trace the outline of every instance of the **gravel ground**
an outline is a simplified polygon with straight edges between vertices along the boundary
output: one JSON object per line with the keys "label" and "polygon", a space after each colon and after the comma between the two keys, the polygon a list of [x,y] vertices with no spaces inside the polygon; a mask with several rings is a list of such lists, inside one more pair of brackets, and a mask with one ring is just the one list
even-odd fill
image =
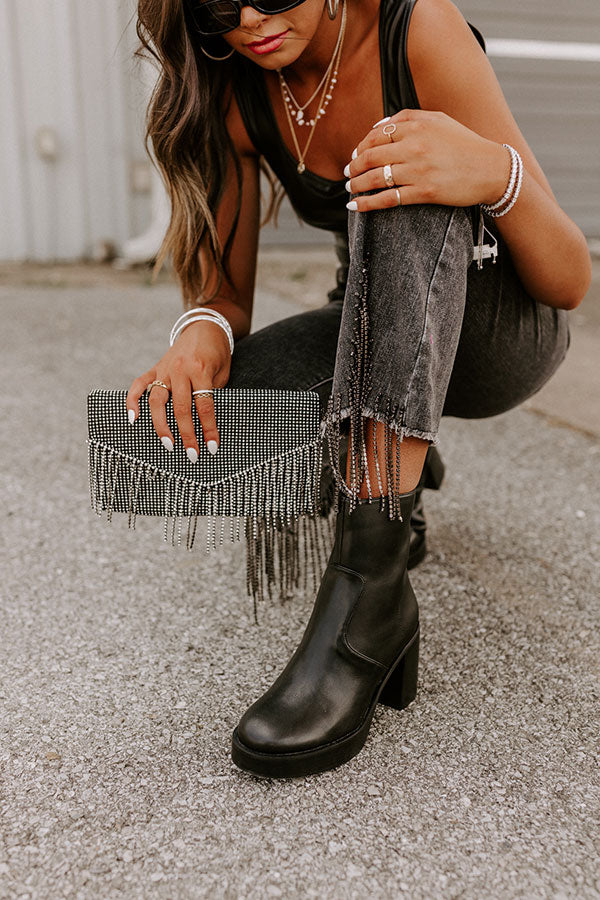
{"label": "gravel ground", "polygon": [[[286,603],[262,604],[257,627],[245,591],[243,546],[230,544],[208,555],[165,546],[158,521],[141,521],[134,533],[118,518],[110,526],[88,508],[85,438],[85,395],[93,387],[122,387],[159,356],[178,306],[176,290],[166,282],[151,288],[130,278],[111,284],[0,286],[4,342],[2,384],[2,596],[0,622],[0,898],[365,898],[600,898],[600,781],[598,761],[600,514],[600,438],[521,409],[487,421],[443,421],[441,447],[448,473],[441,493],[427,496],[431,553],[412,577],[422,614],[421,660],[417,700],[401,713],[379,707],[364,751],[346,766],[317,777],[284,782],[256,779],[235,769],[228,755],[231,733],[243,711],[271,682],[299,641],[315,595],[298,593]],[[256,326],[322,300],[315,273],[278,281],[273,263],[258,291]]]}

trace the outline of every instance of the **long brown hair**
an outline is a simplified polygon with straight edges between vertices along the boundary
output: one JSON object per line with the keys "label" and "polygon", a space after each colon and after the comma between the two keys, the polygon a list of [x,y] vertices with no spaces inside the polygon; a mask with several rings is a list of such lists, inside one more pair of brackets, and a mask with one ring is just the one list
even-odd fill
{"label": "long brown hair", "polygon": [[[234,65],[231,59],[216,63],[201,52],[199,39],[187,17],[183,0],[138,0],[138,16],[136,28],[140,43],[135,56],[152,59],[158,69],[159,75],[147,109],[145,143],[150,157],[154,156],[167,188],[171,203],[171,220],[154,266],[155,276],[169,255],[181,286],[184,303],[187,307],[210,300],[219,292],[224,278],[229,281],[229,260],[241,205],[241,164],[225,125],[225,116],[232,97]],[[231,229],[222,247],[216,228],[215,217],[224,189],[230,160],[233,164],[238,190],[237,205]],[[270,184],[270,196],[261,226],[277,214],[284,191],[262,156],[260,166]],[[200,248],[206,248],[218,275],[215,291],[209,296],[204,295],[209,273],[202,271]],[[215,55],[224,54],[229,46],[221,40],[222,51],[207,50]]]}

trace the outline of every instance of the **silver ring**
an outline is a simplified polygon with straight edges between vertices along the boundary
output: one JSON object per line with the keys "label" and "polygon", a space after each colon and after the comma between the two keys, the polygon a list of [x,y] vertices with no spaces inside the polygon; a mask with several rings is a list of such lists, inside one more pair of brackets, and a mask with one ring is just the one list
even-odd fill
{"label": "silver ring", "polygon": [[385,134],[390,136],[390,141],[393,142],[392,134],[396,131],[397,127],[395,123],[389,123],[384,125],[382,131]]}
{"label": "silver ring", "polygon": [[397,186],[396,190],[396,194],[398,202],[398,206],[401,206],[402,204],[402,200],[400,192],[400,190]]}
{"label": "silver ring", "polygon": [[200,390],[196,390],[192,391],[192,396],[200,395],[204,394],[208,394],[212,395],[214,389],[198,389]]}
{"label": "silver ring", "polygon": [[160,386],[164,388],[170,393],[170,388],[163,382],[159,380],[155,380],[147,386],[146,392],[149,394],[154,386]]}
{"label": "silver ring", "polygon": [[383,167],[383,173],[385,184],[390,188],[394,187],[395,183],[393,177],[391,165],[388,164]]}

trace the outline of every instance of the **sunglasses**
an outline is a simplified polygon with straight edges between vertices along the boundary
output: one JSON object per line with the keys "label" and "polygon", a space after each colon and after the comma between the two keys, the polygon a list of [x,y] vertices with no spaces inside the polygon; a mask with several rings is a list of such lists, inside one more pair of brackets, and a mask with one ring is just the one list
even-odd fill
{"label": "sunglasses", "polygon": [[261,0],[257,2],[242,2],[242,0],[206,0],[202,3],[197,0],[188,0],[187,4],[195,26],[198,32],[203,35],[220,35],[231,31],[240,26],[241,18],[241,11],[244,6],[250,6],[258,12],[268,15],[273,15],[285,12],[302,4],[305,0]]}

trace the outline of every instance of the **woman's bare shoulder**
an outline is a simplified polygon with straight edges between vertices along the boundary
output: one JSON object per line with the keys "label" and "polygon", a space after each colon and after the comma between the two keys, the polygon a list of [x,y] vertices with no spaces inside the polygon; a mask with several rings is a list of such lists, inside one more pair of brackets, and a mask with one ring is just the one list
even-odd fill
{"label": "woman's bare shoulder", "polygon": [[425,109],[439,109],[438,97],[460,89],[460,83],[454,78],[457,62],[461,66],[464,82],[477,83],[470,79],[489,65],[484,52],[460,10],[451,0],[416,0],[410,22],[407,41],[407,57],[420,104]]}
{"label": "woman's bare shoulder", "polygon": [[419,103],[423,109],[445,113],[483,137],[501,143],[508,142],[520,152],[526,168],[550,196],[554,196],[545,174],[520,130],[507,102],[490,61],[460,11],[451,0],[416,0],[409,28],[407,43],[407,57]]}

